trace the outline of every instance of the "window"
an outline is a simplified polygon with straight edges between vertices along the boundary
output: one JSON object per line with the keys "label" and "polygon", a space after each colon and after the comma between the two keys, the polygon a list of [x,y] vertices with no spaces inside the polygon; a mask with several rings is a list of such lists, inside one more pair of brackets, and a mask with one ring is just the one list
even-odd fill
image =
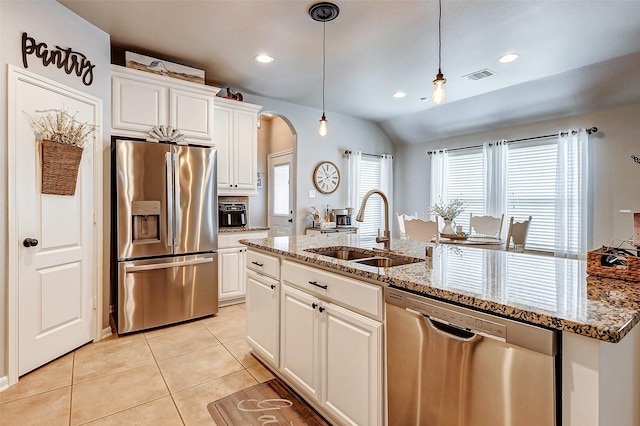
{"label": "window", "polygon": [[289,169],[290,167],[289,163],[273,166],[274,194],[273,213],[276,215],[289,215],[291,210],[289,205],[290,201]]}
{"label": "window", "polygon": [[[364,221],[359,224],[359,230],[360,238],[364,240],[375,240],[378,234],[378,230],[382,231],[384,228],[383,203],[381,199],[378,195],[373,195],[368,200],[365,212]],[[363,155],[360,162],[360,184],[358,190],[358,205],[359,207],[364,196],[369,190],[381,188],[381,163],[380,158],[372,156],[365,156]]]}
{"label": "window", "polygon": [[[522,221],[532,216],[532,220],[527,238],[527,248],[535,250],[548,251],[554,252],[555,236],[556,181],[557,143],[555,139],[550,139],[545,142],[512,144],[508,145],[507,192],[507,205],[506,218],[513,216],[515,221]],[[504,225],[508,226],[508,222]]]}
{"label": "window", "polygon": [[465,212],[456,218],[456,224],[469,230],[469,213],[480,215],[486,214],[485,209],[490,210],[494,215],[504,212],[503,238],[505,237],[510,218],[519,221],[532,217],[526,243],[527,249],[551,252],[558,256],[583,258],[587,249],[587,194],[588,176],[587,172],[588,134],[585,129],[564,131],[557,137],[553,136],[510,144],[499,143],[494,145],[487,143],[483,149],[472,148],[459,151],[439,153],[432,158],[432,192],[446,194],[445,202],[459,197],[465,202]]}
{"label": "window", "polygon": [[467,233],[469,230],[470,214],[476,215],[483,215],[483,201],[484,197],[483,190],[484,185],[483,176],[483,155],[481,149],[474,149],[455,152],[450,153],[448,157],[448,166],[446,171],[447,181],[447,197],[449,201],[458,198],[464,201],[464,212],[455,219],[455,224],[463,227]]}

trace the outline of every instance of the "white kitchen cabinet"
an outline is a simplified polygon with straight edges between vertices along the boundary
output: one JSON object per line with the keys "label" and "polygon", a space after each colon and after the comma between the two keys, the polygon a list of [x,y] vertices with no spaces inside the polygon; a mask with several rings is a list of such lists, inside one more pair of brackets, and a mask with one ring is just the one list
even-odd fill
{"label": "white kitchen cabinet", "polygon": [[246,246],[242,245],[239,241],[243,239],[261,238],[265,238],[269,235],[267,230],[262,230],[258,231],[234,232],[219,232],[218,243],[218,294],[219,306],[224,306],[237,303],[244,301],[246,292],[246,283],[245,272],[247,253]]}
{"label": "white kitchen cabinet", "polygon": [[189,142],[213,146],[214,98],[220,88],[202,85],[145,72],[112,65],[112,134],[125,137],[147,138],[149,130],[156,126],[165,125],[178,129],[184,134]]}
{"label": "white kitchen cabinet", "polygon": [[217,171],[219,195],[257,195],[257,114],[261,106],[218,97],[215,99],[214,114],[214,142],[218,151],[218,160]]}
{"label": "white kitchen cabinet", "polygon": [[284,284],[281,289],[281,323],[280,342],[281,350],[280,367],[282,372],[298,389],[302,389],[307,395],[320,402],[320,352],[319,348],[320,340],[319,316],[318,308],[321,302],[318,298]]}
{"label": "white kitchen cabinet", "polygon": [[376,321],[283,283],[281,290],[281,345],[280,370],[293,386],[311,398],[342,424],[375,425],[384,425],[382,390],[382,323]]}
{"label": "white kitchen cabinet", "polygon": [[228,305],[230,301],[244,298],[245,294],[245,272],[246,248],[242,247],[236,247],[232,248],[223,248],[218,250],[218,297],[220,306]]}
{"label": "white kitchen cabinet", "polygon": [[259,356],[262,360],[277,369],[279,365],[279,355],[280,294],[279,290],[280,286],[280,262],[279,258],[250,250],[246,254],[247,259],[246,282],[247,340],[255,354]]}

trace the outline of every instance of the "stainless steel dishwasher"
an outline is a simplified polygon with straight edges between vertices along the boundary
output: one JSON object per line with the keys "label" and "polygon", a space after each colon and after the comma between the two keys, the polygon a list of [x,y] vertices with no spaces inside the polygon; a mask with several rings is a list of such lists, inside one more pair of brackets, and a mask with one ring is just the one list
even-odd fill
{"label": "stainless steel dishwasher", "polygon": [[388,426],[402,425],[451,426],[540,426],[556,424],[556,365],[557,339],[556,332],[448,304],[392,288],[385,288],[387,341]]}

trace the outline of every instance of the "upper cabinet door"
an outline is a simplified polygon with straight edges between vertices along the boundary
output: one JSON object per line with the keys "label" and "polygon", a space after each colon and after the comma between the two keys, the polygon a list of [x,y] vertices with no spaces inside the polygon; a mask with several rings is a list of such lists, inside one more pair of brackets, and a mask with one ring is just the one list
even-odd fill
{"label": "upper cabinet door", "polygon": [[183,134],[189,144],[205,145],[209,146],[213,144],[213,117],[214,99],[220,88],[195,83],[128,68],[112,65],[112,134],[145,139],[155,126],[170,126]]}
{"label": "upper cabinet door", "polygon": [[156,126],[167,123],[168,114],[167,107],[167,89],[159,85],[138,80],[114,76],[112,80],[112,128],[141,132],[147,132]]}
{"label": "upper cabinet door", "polygon": [[217,151],[217,184],[219,190],[231,190],[233,183],[233,162],[232,139],[233,111],[229,108],[223,107],[216,105],[214,109],[214,121],[213,142]]}
{"label": "upper cabinet door", "polygon": [[179,129],[188,139],[195,138],[211,141],[213,134],[213,108],[214,102],[213,97],[209,94],[177,89],[170,89],[170,125],[175,128]]}
{"label": "upper cabinet door", "polygon": [[245,190],[256,191],[257,167],[257,116],[255,112],[236,111],[235,129],[236,143],[237,149],[235,150],[236,156],[236,188],[239,190]]}

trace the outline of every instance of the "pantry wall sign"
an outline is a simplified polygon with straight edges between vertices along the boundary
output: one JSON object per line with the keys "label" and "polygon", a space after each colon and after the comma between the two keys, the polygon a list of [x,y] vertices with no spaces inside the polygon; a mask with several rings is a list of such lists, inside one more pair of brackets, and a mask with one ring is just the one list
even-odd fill
{"label": "pantry wall sign", "polygon": [[70,48],[65,49],[56,45],[55,48],[49,48],[47,44],[43,42],[37,42],[33,37],[29,37],[27,33],[23,31],[22,36],[22,56],[24,69],[28,68],[28,56],[33,55],[41,59],[44,66],[54,65],[59,69],[63,69],[68,74],[75,73],[87,87],[93,83],[93,69],[96,67],[87,58],[84,54],[75,51]]}

